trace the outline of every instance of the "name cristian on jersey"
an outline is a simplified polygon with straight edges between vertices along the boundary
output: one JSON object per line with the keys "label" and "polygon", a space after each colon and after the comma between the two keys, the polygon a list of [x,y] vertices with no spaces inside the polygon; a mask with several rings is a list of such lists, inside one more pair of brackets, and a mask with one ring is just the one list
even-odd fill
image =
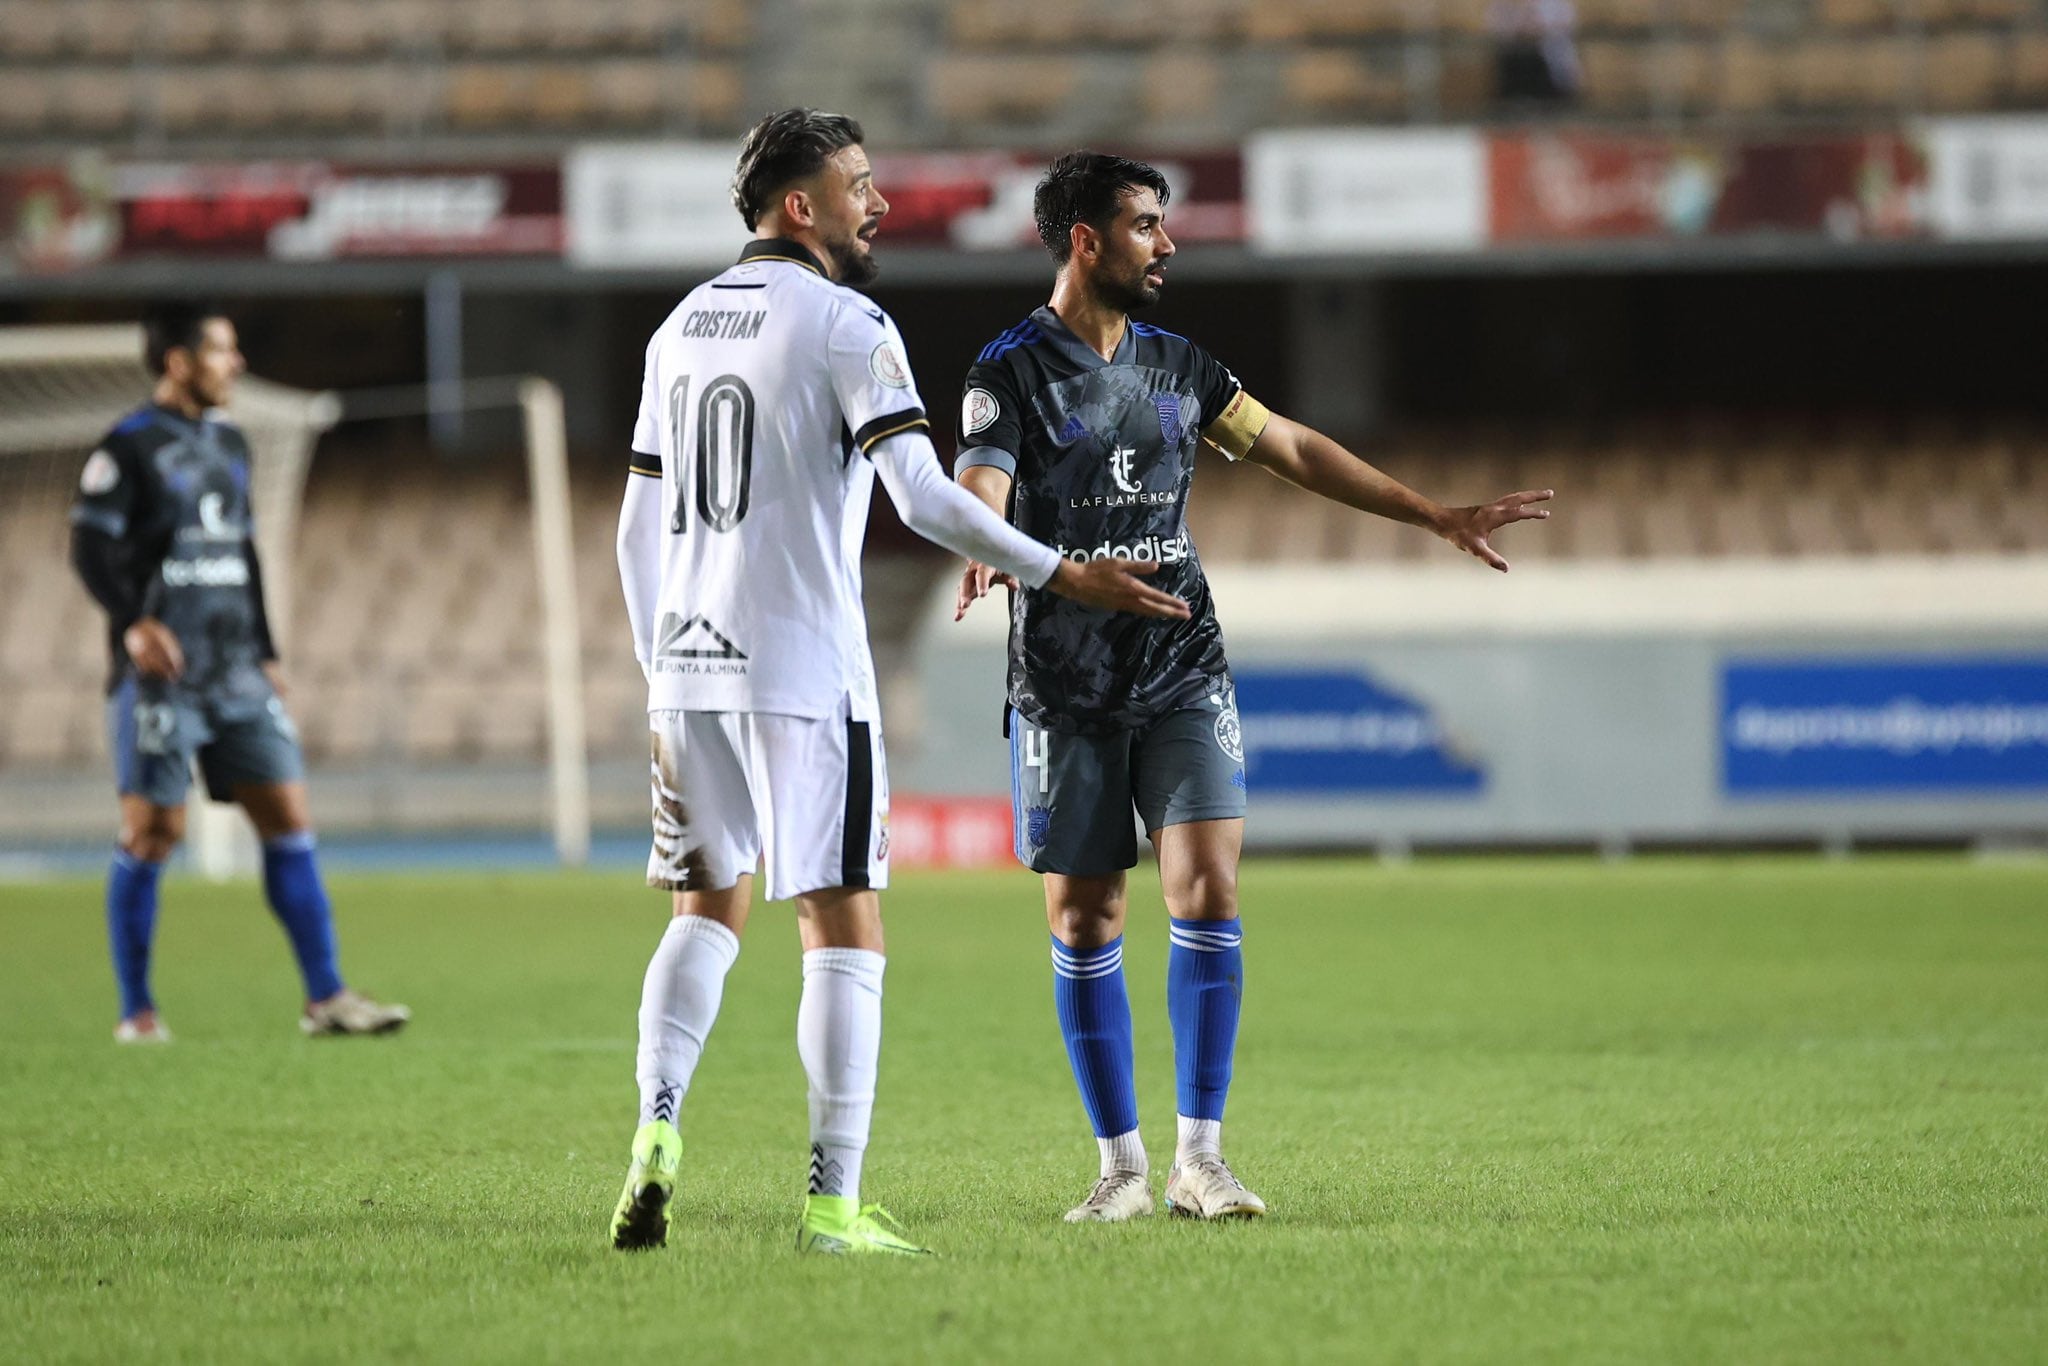
{"label": "name cristian on jersey", "polygon": [[750,340],[758,338],[767,316],[766,310],[692,310],[681,323],[678,335],[682,337],[724,340]]}

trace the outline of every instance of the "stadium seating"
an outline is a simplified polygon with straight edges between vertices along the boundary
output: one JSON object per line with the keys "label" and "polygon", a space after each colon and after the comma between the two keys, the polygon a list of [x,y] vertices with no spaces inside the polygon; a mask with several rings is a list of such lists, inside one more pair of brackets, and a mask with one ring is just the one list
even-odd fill
{"label": "stadium seating", "polygon": [[[812,49],[766,35],[747,0],[500,0],[452,5],[426,0],[0,0],[0,130],[25,148],[80,145],[312,147],[340,132],[446,141],[521,138],[538,145],[588,132],[736,133],[759,104],[817,88],[786,73]],[[1254,6],[1219,0],[1039,0],[877,0],[891,38],[861,46],[860,112],[873,134],[895,145],[1021,143],[1141,131],[1150,138],[1226,140],[1254,123],[1522,118],[1538,111],[1497,98],[1490,0],[1266,0]],[[1798,118],[2020,108],[2048,101],[2048,11],[2023,0],[1577,0],[1580,91],[1545,108],[1616,119]]]}
{"label": "stadium seating", "polygon": [[[1539,532],[1508,532],[1501,548],[1519,562],[1726,556],[1790,557],[2048,553],[2048,432],[2015,426],[1966,427],[1927,418],[1905,428],[1877,420],[1814,424],[1720,419],[1530,432],[1488,425],[1421,431],[1359,447],[1390,472],[1449,501],[1472,501],[1523,486],[1558,487],[1558,515]],[[344,456],[316,462],[301,528],[287,651],[308,753],[326,765],[534,764],[544,751],[537,587],[522,549],[531,544],[522,484],[506,464]],[[104,666],[100,620],[53,546],[61,544],[62,489],[0,509],[0,685],[0,767],[85,768],[102,762],[100,683]],[[1190,516],[1204,561],[1219,566],[1295,560],[1418,563],[1445,552],[1425,533],[1307,497],[1256,469],[1213,461],[1198,476]],[[618,482],[610,467],[578,466],[573,492],[586,723],[594,756],[633,760],[644,748],[644,685],[632,659],[611,555]],[[879,673],[888,679],[947,563],[870,553],[867,585]]]}

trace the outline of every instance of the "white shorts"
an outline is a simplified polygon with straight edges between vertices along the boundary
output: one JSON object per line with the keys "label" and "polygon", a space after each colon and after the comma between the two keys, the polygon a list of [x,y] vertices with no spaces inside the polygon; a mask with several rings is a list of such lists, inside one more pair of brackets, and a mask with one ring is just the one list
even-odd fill
{"label": "white shorts", "polygon": [[654,710],[649,716],[652,735],[653,841],[647,876],[650,886],[679,891],[723,890],[765,862],[765,899],[772,901],[830,888],[886,888],[888,865],[888,788],[879,724],[842,718],[807,718],[761,713]]}

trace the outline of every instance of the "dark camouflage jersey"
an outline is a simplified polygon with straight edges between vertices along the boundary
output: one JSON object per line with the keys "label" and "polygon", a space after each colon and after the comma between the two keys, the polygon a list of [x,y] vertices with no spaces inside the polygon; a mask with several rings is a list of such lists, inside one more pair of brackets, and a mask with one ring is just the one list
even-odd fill
{"label": "dark camouflage jersey", "polygon": [[1201,433],[1237,395],[1241,386],[1231,372],[1183,337],[1132,321],[1111,362],[1106,362],[1045,307],[986,347],[969,373],[962,405],[958,469],[986,463],[1015,476],[1010,519],[1017,528],[1077,560],[1117,556],[1162,564],[1151,583],[1188,601],[1192,615],[1184,622],[1106,613],[1040,589],[1013,594],[1008,680],[1009,703],[1037,726],[1061,733],[1099,733],[1138,726],[1207,695],[1228,667],[1212,600],[1186,523],[1186,505]]}
{"label": "dark camouflage jersey", "polygon": [[[76,529],[96,531],[111,539],[100,574],[119,583],[136,616],[157,617],[177,636],[186,666],[173,691],[200,698],[220,710],[265,706],[272,692],[260,666],[274,654],[262,601],[260,573],[253,548],[249,498],[249,448],[239,428],[215,418],[197,420],[151,404],[118,423],[86,462],[69,518]],[[111,689],[132,669],[121,640],[128,624],[110,609]]]}

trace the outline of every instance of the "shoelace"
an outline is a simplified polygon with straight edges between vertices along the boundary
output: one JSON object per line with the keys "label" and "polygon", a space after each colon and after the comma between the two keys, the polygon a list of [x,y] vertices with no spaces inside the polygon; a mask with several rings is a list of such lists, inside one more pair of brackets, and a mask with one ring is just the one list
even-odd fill
{"label": "shoelace", "polygon": [[1245,1190],[1243,1184],[1220,1157],[1201,1156],[1192,1160],[1189,1165],[1206,1174],[1218,1177],[1234,1189]]}
{"label": "shoelace", "polygon": [[1130,1172],[1114,1172],[1099,1178],[1085,1204],[1095,1204],[1104,1200],[1109,1195],[1113,1188],[1121,1186],[1135,1179],[1142,1179],[1138,1174]]}

